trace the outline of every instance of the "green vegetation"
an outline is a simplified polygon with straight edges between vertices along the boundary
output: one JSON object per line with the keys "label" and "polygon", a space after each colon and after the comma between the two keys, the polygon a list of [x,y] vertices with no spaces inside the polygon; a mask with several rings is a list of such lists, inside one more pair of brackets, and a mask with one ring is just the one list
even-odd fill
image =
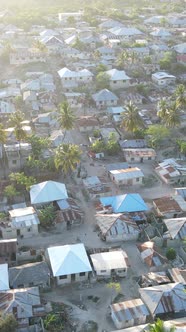
{"label": "green vegetation", "polygon": [[166,253],[166,256],[168,260],[174,260],[176,257],[176,250],[173,248],[169,248]]}
{"label": "green vegetation", "polygon": [[127,131],[133,133],[138,129],[141,128],[143,128],[143,121],[140,116],[138,112],[138,108],[130,101],[128,105],[125,108],[126,111],[122,114],[122,120],[121,127],[125,128],[126,130]]}
{"label": "green vegetation", "polygon": [[2,316],[4,317],[0,316],[0,331],[3,332],[15,332],[18,325],[16,320],[14,316],[11,314],[7,314],[9,315]]}
{"label": "green vegetation", "polygon": [[96,86],[97,90],[108,89],[109,87],[109,82],[110,78],[108,74],[104,72],[99,72],[96,77]]}
{"label": "green vegetation", "polygon": [[66,132],[69,130],[73,129],[75,121],[75,116],[69,105],[67,101],[65,101],[59,105],[59,109],[57,119],[60,125],[61,129],[65,130],[64,131],[64,135],[63,140],[65,139]]}
{"label": "green vegetation", "polygon": [[164,321],[159,318],[155,321],[155,323],[149,325],[149,332],[174,332],[175,330],[174,326],[173,328],[172,326],[168,331],[168,329],[164,327]]}
{"label": "green vegetation", "polygon": [[39,217],[40,223],[43,228],[51,228],[54,224],[54,223],[56,216],[56,211],[53,205],[51,204],[47,206],[46,206],[42,209],[39,210]]}
{"label": "green vegetation", "polygon": [[64,144],[59,145],[55,152],[54,161],[56,169],[59,170],[59,169],[66,175],[70,173],[76,169],[77,165],[80,161],[81,153],[81,151],[78,145],[68,144],[62,143]]}
{"label": "green vegetation", "polygon": [[148,139],[151,146],[154,148],[160,147],[164,140],[170,137],[170,130],[163,125],[155,124],[157,125],[152,125],[146,130],[146,134],[150,137]]}

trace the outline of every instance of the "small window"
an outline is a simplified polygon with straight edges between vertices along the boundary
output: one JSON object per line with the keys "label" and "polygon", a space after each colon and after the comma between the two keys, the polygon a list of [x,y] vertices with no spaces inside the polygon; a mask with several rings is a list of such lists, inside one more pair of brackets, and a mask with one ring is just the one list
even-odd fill
{"label": "small window", "polygon": [[13,165],[17,164],[17,160],[12,160],[12,164],[15,164]]}
{"label": "small window", "polygon": [[136,178],[136,182],[139,182],[139,178]]}
{"label": "small window", "polygon": [[126,83],[126,80],[123,80],[123,83]]}
{"label": "small window", "polygon": [[64,276],[59,276],[59,279],[67,279],[67,275],[62,275]]}
{"label": "small window", "polygon": [[113,81],[114,84],[118,83],[116,82],[118,81]]}
{"label": "small window", "polygon": [[106,270],[102,270],[99,272],[104,273],[106,272]]}
{"label": "small window", "polygon": [[148,160],[151,160],[153,158],[149,157],[148,156]]}
{"label": "small window", "polygon": [[131,161],[134,161],[134,158],[132,156]]}
{"label": "small window", "polygon": [[30,232],[31,230],[31,228],[28,228],[27,231]]}
{"label": "small window", "polygon": [[111,103],[114,103],[114,100],[111,100]]}
{"label": "small window", "polygon": [[85,276],[85,272],[81,272],[80,274],[79,272],[79,276]]}

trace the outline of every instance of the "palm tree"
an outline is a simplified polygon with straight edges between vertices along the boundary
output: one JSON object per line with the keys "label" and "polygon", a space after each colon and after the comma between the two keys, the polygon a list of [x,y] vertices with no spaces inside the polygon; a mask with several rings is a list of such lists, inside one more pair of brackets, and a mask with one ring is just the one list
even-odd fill
{"label": "palm tree", "polygon": [[158,104],[158,109],[157,116],[163,120],[165,120],[168,106],[166,101],[165,99],[161,99]]}
{"label": "palm tree", "polygon": [[178,107],[178,103],[176,101],[172,102],[172,103],[167,110],[165,117],[165,122],[167,127],[171,128],[179,126],[180,122],[180,116]]}
{"label": "palm tree", "polygon": [[122,114],[122,118],[123,118],[121,125],[123,127],[125,127],[128,132],[132,132],[133,133],[138,129],[143,127],[143,121],[140,116],[138,112],[138,108],[130,101],[128,105],[125,108],[126,111]]}
{"label": "palm tree", "polygon": [[180,108],[184,108],[186,105],[186,95],[185,86],[182,84],[178,85],[178,86],[175,92],[176,100],[177,103]]}
{"label": "palm tree", "polygon": [[79,147],[77,145],[62,143],[64,144],[59,145],[59,146],[56,150],[54,158],[54,161],[56,169],[61,169],[65,175],[76,169],[77,164],[80,162],[81,151]]}
{"label": "palm tree", "polygon": [[46,45],[39,40],[38,39],[33,42],[33,47],[35,48],[40,52],[46,52],[47,50],[47,49]]}
{"label": "palm tree", "polygon": [[[149,332],[168,332],[168,329],[164,327],[164,321],[162,321],[162,320],[158,318],[156,322],[154,324],[150,324],[149,327]],[[171,327],[169,330],[169,332],[173,332],[175,331],[175,327]]]}
{"label": "palm tree", "polygon": [[22,111],[17,111],[12,114],[11,113],[10,119],[9,121],[13,128],[14,128],[14,132],[17,142],[18,140],[19,147],[20,165],[21,167],[21,141],[25,140],[27,136],[27,134],[23,127],[23,125],[22,123],[25,119],[24,113],[20,112]]}
{"label": "palm tree", "polygon": [[59,123],[61,128],[65,130],[63,140],[64,142],[65,136],[67,131],[73,129],[75,121],[75,116],[72,110],[71,110],[67,101],[61,103],[57,119]]}
{"label": "palm tree", "polygon": [[3,124],[0,124],[0,143],[2,146],[2,162],[3,166],[4,176],[5,178],[5,169],[6,171],[5,162],[5,153],[4,144],[6,144],[7,138],[7,134],[5,130],[4,131],[4,127]]}
{"label": "palm tree", "polygon": [[121,52],[118,57],[116,62],[119,67],[123,67],[125,64],[126,63],[128,62],[129,56],[128,52],[125,50]]}

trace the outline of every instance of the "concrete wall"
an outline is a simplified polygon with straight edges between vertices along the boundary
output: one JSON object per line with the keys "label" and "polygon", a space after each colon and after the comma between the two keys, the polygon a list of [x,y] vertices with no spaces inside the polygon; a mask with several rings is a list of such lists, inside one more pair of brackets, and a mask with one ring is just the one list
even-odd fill
{"label": "concrete wall", "polygon": [[142,316],[138,318],[129,320],[125,320],[121,321],[118,320],[116,315],[115,312],[112,311],[112,308],[111,311],[111,316],[114,323],[117,329],[120,329],[129,327],[137,325],[145,324],[146,322],[147,317],[146,316]]}
{"label": "concrete wall", "polygon": [[2,238],[5,239],[10,239],[17,238],[17,233],[16,229],[14,229],[9,227],[7,228],[3,228],[1,229],[2,233]]}
{"label": "concrete wall", "polygon": [[33,226],[21,228],[20,231],[20,236],[23,236],[24,238],[28,238],[38,234],[38,225],[31,225]]}
{"label": "concrete wall", "polygon": [[58,285],[62,285],[67,284],[73,282],[77,282],[86,281],[88,278],[88,271],[87,273],[86,271],[84,276],[80,276],[80,274],[75,274],[75,276],[73,280],[73,275],[67,275],[65,279],[60,279],[60,277],[56,277],[57,286]]}
{"label": "concrete wall", "polygon": [[106,235],[106,242],[112,242],[110,243],[114,242],[129,241],[137,240],[139,235],[140,234],[135,234],[136,233],[132,234],[125,234],[109,235],[111,234]]}
{"label": "concrete wall", "polygon": [[113,81],[115,80],[110,80],[110,88],[113,90],[117,89],[126,88],[130,86],[130,80],[121,80]]}
{"label": "concrete wall", "polygon": [[112,101],[110,100],[110,101],[103,102],[105,101],[101,102],[103,103],[96,102],[96,107],[99,109],[108,108],[106,107],[112,106],[116,106],[117,104],[117,100]]}
{"label": "concrete wall", "polygon": [[154,156],[152,156],[150,160],[148,159],[149,157],[132,156],[132,157],[127,155],[127,153],[126,155],[124,150],[124,156],[126,160],[126,161],[132,163],[130,162],[135,162],[139,163],[141,162],[141,158],[143,158],[143,162],[150,162],[155,160],[157,158]]}
{"label": "concrete wall", "polygon": [[[111,175],[111,178],[114,183],[118,186],[122,186],[124,185],[128,186],[132,185],[130,186],[135,185],[141,185],[142,183],[142,181],[143,177],[141,177],[130,179],[125,179],[121,180],[121,179],[119,180],[115,178],[116,177]],[[136,180],[139,179],[139,181]]]}

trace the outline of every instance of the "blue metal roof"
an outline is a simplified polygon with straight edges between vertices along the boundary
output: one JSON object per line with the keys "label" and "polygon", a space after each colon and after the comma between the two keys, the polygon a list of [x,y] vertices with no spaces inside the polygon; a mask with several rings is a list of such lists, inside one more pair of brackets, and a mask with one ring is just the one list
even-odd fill
{"label": "blue metal roof", "polygon": [[107,206],[111,205],[114,213],[132,212],[147,211],[148,209],[147,205],[139,194],[126,194],[122,195],[105,197],[100,198],[100,201],[103,206]]}

